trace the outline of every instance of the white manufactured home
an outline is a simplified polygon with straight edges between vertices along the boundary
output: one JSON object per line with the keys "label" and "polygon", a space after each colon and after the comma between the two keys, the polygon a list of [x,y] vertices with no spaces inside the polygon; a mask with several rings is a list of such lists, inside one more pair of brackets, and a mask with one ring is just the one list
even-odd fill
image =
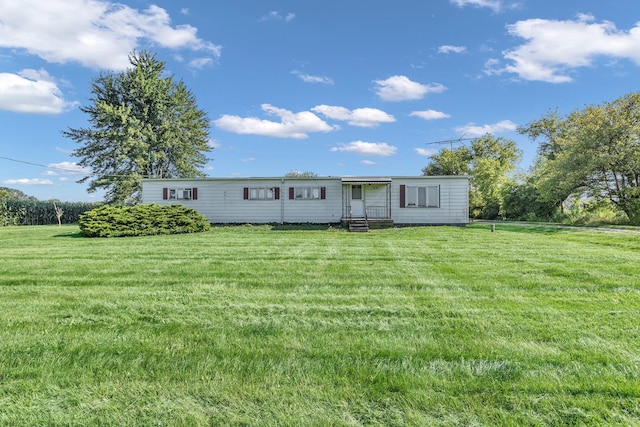
{"label": "white manufactured home", "polygon": [[418,177],[337,177],[291,178],[283,177],[257,178],[142,179],[142,203],[174,204],[179,203],[191,207],[207,217],[213,224],[238,224],[242,223],[263,224],[333,224],[388,225],[464,225],[468,223],[469,195],[469,176],[422,176]]}

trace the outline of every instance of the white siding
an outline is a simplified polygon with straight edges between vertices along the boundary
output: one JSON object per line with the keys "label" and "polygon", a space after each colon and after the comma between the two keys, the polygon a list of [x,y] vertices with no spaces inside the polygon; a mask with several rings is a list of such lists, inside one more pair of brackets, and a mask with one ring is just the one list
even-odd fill
{"label": "white siding", "polygon": [[[468,177],[418,177],[414,178],[404,177],[402,178],[394,178],[392,184],[392,217],[395,223],[402,224],[468,224]],[[440,203],[439,207],[430,207],[426,208],[416,207],[400,207],[400,185],[411,186],[426,186],[439,185]]]}
{"label": "white siding", "polygon": [[[283,219],[283,223],[318,223],[322,224],[331,223],[339,223],[342,215],[342,188],[340,179],[332,178],[318,178],[316,179],[285,179],[283,185],[283,209],[284,214]],[[299,200],[301,199],[289,199],[289,188],[295,188],[298,187],[315,187],[324,188],[325,199]]]}
{"label": "white siding", "polygon": [[[207,217],[213,223],[229,224],[242,223],[339,223],[342,217],[343,195],[343,185],[340,178],[221,178],[142,180],[142,203],[174,204],[179,203],[195,209]],[[391,177],[391,216],[396,224],[466,224],[468,220],[468,177]],[[422,186],[439,185],[440,207],[418,208],[400,207],[400,186]],[[244,200],[244,188],[279,188],[280,198],[276,200]],[[381,206],[386,204],[386,185],[363,185],[367,204]],[[324,188],[325,199],[289,199],[289,187],[305,187]],[[163,200],[163,188],[197,188],[197,200]]]}
{"label": "white siding", "polygon": [[201,198],[206,201],[206,205],[199,211],[209,218],[212,223],[275,223],[280,222],[280,208],[281,200],[244,200],[245,188],[274,188],[279,187],[279,180],[273,180],[248,181],[243,180],[230,180],[226,181],[203,181],[203,191],[207,191]]}
{"label": "white siding", "polygon": [[[341,218],[341,185],[339,179],[312,179],[252,178],[238,178],[240,179],[143,180],[143,203],[151,203],[166,204],[181,203],[197,210],[208,218],[213,223],[229,224],[238,223],[338,223]],[[289,200],[289,187],[325,187],[324,194],[326,199],[310,200]],[[163,188],[194,188],[198,188],[198,200],[163,200]],[[244,200],[244,188],[275,188],[279,188],[280,198],[271,200]]]}
{"label": "white siding", "polygon": [[378,205],[384,205],[386,202],[387,194],[387,190],[386,185],[366,185],[365,188],[365,197],[367,204]]}

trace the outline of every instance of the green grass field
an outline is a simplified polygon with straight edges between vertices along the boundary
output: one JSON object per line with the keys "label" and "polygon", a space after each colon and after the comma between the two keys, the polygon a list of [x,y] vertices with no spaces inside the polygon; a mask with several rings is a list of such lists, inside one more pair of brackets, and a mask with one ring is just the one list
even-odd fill
{"label": "green grass field", "polygon": [[337,230],[297,230],[264,226],[219,227],[201,234],[111,239],[81,239],[76,226],[0,227],[0,426],[213,426],[222,425],[295,426],[610,425],[640,425],[640,235],[533,227],[498,226],[493,234],[485,224],[463,228],[445,227],[406,228],[354,233]]}

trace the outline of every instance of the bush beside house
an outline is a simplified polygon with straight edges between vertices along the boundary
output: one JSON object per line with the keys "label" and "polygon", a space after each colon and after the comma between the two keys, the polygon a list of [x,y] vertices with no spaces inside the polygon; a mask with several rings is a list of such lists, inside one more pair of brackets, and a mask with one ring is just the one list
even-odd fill
{"label": "bush beside house", "polygon": [[161,206],[157,204],[148,204],[132,206],[112,206],[106,205],[90,211],[81,216],[79,224],[82,235],[86,237],[115,237],[190,233],[206,231],[210,228],[208,219],[193,209],[180,205],[171,205]]}

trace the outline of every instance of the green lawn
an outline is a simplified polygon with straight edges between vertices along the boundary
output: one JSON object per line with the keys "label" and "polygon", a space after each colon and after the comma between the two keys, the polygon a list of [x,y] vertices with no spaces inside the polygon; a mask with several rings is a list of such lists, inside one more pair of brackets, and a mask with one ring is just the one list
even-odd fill
{"label": "green lawn", "polygon": [[81,239],[75,226],[0,227],[0,426],[299,425],[303,426],[596,425],[640,425],[640,235],[534,227],[497,226],[495,234],[484,224],[465,228],[447,227],[406,228],[357,233],[334,230],[297,230],[257,226],[219,227],[201,234],[111,239]]}

